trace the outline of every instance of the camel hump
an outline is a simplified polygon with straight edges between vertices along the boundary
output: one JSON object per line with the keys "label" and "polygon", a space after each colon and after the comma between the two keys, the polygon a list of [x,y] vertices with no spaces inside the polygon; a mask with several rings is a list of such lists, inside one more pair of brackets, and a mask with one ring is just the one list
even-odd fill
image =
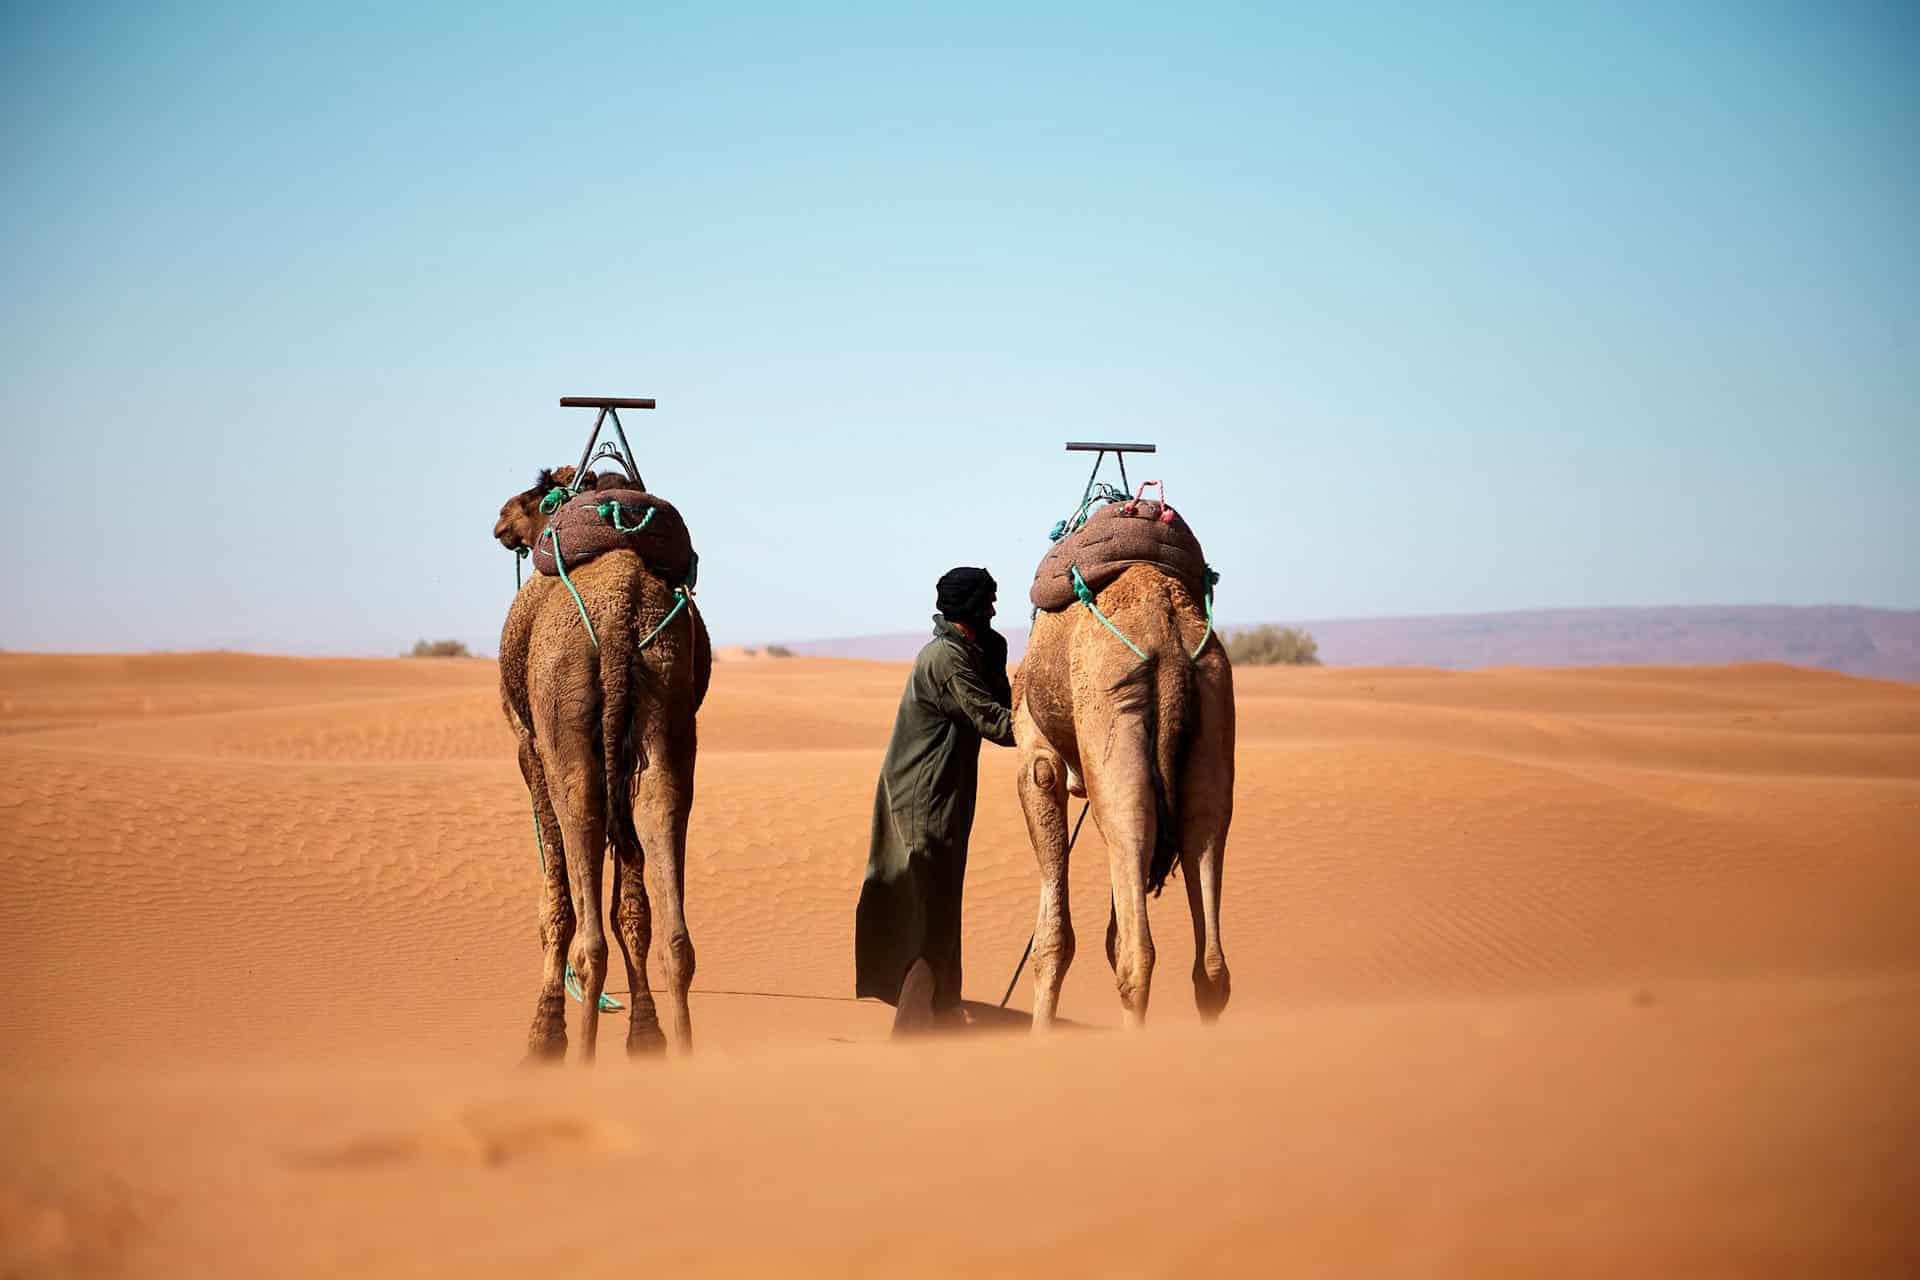
{"label": "camel hump", "polygon": [[636,551],[649,569],[670,583],[685,584],[691,573],[695,558],[690,533],[681,515],[670,502],[636,488],[600,488],[578,494],[555,512],[547,527],[552,535],[543,534],[534,542],[533,563],[539,573],[556,575],[561,561],[570,571],[611,550],[624,549]]}
{"label": "camel hump", "polygon": [[1080,528],[1061,538],[1039,563],[1030,591],[1030,601],[1036,608],[1049,611],[1065,608],[1076,601],[1071,572],[1076,566],[1086,584],[1096,593],[1133,565],[1151,565],[1178,579],[1196,600],[1204,597],[1207,587],[1207,560],[1195,533],[1179,513],[1159,502],[1144,500],[1125,503],[1115,502],[1094,512]]}

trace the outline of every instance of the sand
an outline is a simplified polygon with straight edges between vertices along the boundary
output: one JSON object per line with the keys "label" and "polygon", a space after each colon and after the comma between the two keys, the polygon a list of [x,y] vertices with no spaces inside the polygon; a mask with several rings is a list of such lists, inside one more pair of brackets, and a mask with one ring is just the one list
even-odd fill
{"label": "sand", "polygon": [[[1160,958],[1148,1031],[1124,1035],[1103,957],[1105,852],[1090,823],[1071,880],[1082,948],[1061,1004],[1074,1027],[1043,1042],[989,1028],[909,1047],[886,1041],[890,1009],[851,999],[851,927],[874,777],[905,668],[892,664],[786,658],[722,663],[705,713],[687,896],[699,961],[694,1058],[635,1064],[621,1056],[625,1015],[611,1015],[593,1068],[518,1069],[537,971],[533,834],[488,661],[298,661],[223,654],[0,659],[0,1275],[608,1275],[664,1263],[680,1274],[1920,1274],[1920,687],[1768,665],[1691,669],[1241,671],[1240,774],[1223,913],[1235,1000],[1216,1028],[1193,1015],[1184,893],[1176,886],[1152,907]],[[996,1004],[1031,927],[1036,877],[1012,795],[1012,753],[988,750],[967,896],[967,997]]]}

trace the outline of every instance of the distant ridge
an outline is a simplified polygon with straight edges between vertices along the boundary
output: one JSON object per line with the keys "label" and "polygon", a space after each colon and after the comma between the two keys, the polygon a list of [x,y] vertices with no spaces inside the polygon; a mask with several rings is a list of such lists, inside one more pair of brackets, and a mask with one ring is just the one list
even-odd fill
{"label": "distant ridge", "polygon": [[[1549,610],[1389,618],[1288,621],[1312,632],[1328,665],[1407,665],[1459,669],[1499,666],[1668,665],[1714,665],[1738,662],[1779,662],[1872,677],[1920,682],[1920,610],[1892,610],[1850,606],[1736,605]],[[928,638],[926,631],[786,643],[796,654],[895,661],[911,659]],[[1011,655],[1018,658],[1026,646],[1026,628],[1006,628]]]}

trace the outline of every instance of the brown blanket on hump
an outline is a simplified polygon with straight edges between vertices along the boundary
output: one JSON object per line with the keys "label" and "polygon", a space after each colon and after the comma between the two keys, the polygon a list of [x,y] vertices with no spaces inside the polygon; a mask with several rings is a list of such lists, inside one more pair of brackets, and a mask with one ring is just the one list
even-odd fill
{"label": "brown blanket on hump", "polygon": [[1052,611],[1075,603],[1070,567],[1077,565],[1086,584],[1097,592],[1132,564],[1155,564],[1180,579],[1198,602],[1206,593],[1206,560],[1200,544],[1185,520],[1175,511],[1170,522],[1162,522],[1162,503],[1142,500],[1136,504],[1115,502],[1094,512],[1081,528],[1061,539],[1040,562],[1030,592],[1030,601],[1039,609]]}
{"label": "brown blanket on hump", "polygon": [[[694,558],[690,534],[679,512],[669,503],[639,489],[600,489],[581,493],[561,507],[548,523],[554,537],[543,534],[534,541],[533,562],[538,572],[552,576],[558,572],[552,543],[558,539],[560,555],[569,572],[604,552],[623,548],[638,552],[649,569],[674,585],[685,583]],[[618,502],[617,513],[609,505]],[[638,532],[630,531],[644,523]]]}

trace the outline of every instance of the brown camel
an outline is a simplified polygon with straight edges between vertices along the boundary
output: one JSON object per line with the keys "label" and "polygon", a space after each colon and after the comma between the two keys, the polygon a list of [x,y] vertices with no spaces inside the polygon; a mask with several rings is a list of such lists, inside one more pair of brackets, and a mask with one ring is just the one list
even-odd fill
{"label": "brown camel", "polygon": [[[600,895],[603,855],[610,843],[614,854],[614,920],[629,979],[629,1053],[656,1051],[666,1046],[646,976],[654,909],[660,913],[664,944],[659,960],[669,999],[670,1039],[680,1052],[692,1047],[688,995],[696,964],[683,902],[686,828],[692,803],[696,749],[695,716],[709,685],[712,649],[704,623],[691,603],[643,650],[638,643],[666,618],[677,602],[673,585],[652,573],[634,551],[614,549],[568,570],[598,639],[597,649],[566,586],[558,578],[534,573],[518,592],[503,627],[499,657],[504,711],[519,740],[519,764],[530,793],[546,870],[539,916],[545,967],[528,1043],[531,1058],[565,1057],[565,973],[570,964],[582,987],[581,1051],[592,1059],[609,959]],[[543,472],[537,484],[504,503],[493,535],[510,550],[531,549],[547,523],[540,501],[552,487],[572,481],[572,467]],[[634,487],[622,476],[597,476],[582,488]]]}
{"label": "brown camel", "polygon": [[[1043,879],[1033,946],[1035,1031],[1044,1030],[1055,1016],[1060,988],[1075,949],[1068,899],[1067,792],[1090,795],[1092,811],[1110,851],[1112,904],[1106,944],[1128,1026],[1140,1026],[1145,1016],[1155,958],[1145,902],[1179,862],[1191,910],[1195,943],[1193,981],[1202,1018],[1215,1019],[1229,1000],[1230,977],[1220,940],[1219,919],[1224,846],[1232,811],[1235,727],[1231,665],[1219,638],[1208,635],[1204,610],[1175,576],[1150,565],[1133,565],[1098,592],[1094,603],[1146,657],[1145,662],[1082,604],[1037,615],[1014,687],[1014,730],[1020,758],[1018,792]],[[1197,661],[1189,657],[1206,637]]]}

